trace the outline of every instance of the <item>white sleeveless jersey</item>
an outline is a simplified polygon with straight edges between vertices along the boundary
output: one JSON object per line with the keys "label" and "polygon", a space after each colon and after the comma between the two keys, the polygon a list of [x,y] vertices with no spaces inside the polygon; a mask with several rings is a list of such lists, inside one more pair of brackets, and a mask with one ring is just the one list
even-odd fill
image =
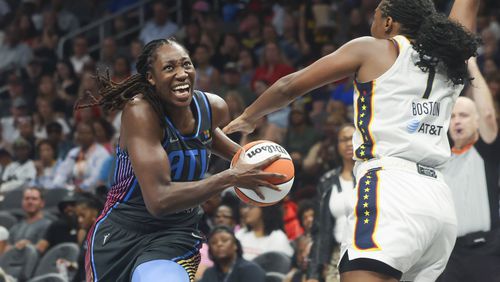
{"label": "white sleeveless jersey", "polygon": [[447,135],[452,108],[464,85],[454,86],[445,73],[441,73],[439,69],[435,72],[423,72],[415,63],[419,61],[419,55],[413,48],[408,39],[403,36],[397,36],[393,38],[399,49],[399,54],[394,64],[383,74],[378,78],[372,81],[364,83],[355,82],[355,97],[354,102],[356,131],[353,136],[354,154],[354,160],[365,161],[373,158],[392,157],[397,157],[428,166],[435,167],[444,163],[450,157],[450,148]]}

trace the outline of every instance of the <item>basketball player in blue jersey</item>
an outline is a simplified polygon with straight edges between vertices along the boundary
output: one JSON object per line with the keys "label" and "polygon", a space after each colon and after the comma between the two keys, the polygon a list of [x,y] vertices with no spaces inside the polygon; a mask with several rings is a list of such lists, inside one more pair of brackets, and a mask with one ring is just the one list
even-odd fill
{"label": "basketball player in blue jersey", "polygon": [[199,261],[199,251],[203,238],[197,228],[200,212],[199,204],[230,186],[244,187],[255,191],[262,196],[258,187],[263,186],[273,189],[280,189],[266,181],[269,177],[284,177],[280,174],[267,173],[260,170],[279,158],[279,156],[272,157],[256,165],[251,165],[239,160],[233,168],[204,179],[211,152],[229,160],[240,147],[226,137],[218,127],[229,122],[227,105],[221,98],[215,95],[193,90],[196,72],[185,47],[170,39],[159,39],[146,44],[137,62],[137,74],[118,84],[110,81],[108,77],[98,76],[100,97],[92,104],[98,104],[109,110],[123,110],[115,173],[112,187],[108,194],[104,210],[89,232],[86,261],[87,281],[177,281],[182,282],[193,281]]}
{"label": "basketball player in blue jersey", "polygon": [[371,32],[373,37],[363,37],[352,40],[333,53],[320,59],[304,69],[281,78],[265,92],[236,119],[223,129],[227,133],[239,131],[247,133],[253,130],[258,119],[288,104],[296,98],[314,89],[355,74],[355,119],[356,131],[353,138],[357,191],[346,205],[348,221],[342,244],[339,268],[342,281],[421,281],[426,282],[435,281],[444,268],[454,245],[456,232],[456,218],[451,194],[438,169],[450,155],[447,131],[452,107],[464,84],[469,79],[466,61],[476,54],[477,40],[467,29],[472,30],[479,0],[456,0],[450,16],[458,20],[462,25],[438,13],[431,0],[382,0],[375,11]]}

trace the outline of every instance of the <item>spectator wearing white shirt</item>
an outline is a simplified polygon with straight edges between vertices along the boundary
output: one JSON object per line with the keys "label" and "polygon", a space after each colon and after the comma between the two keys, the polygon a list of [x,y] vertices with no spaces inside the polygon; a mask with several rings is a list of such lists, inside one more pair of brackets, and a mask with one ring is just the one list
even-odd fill
{"label": "spectator wearing white shirt", "polygon": [[243,248],[243,258],[247,260],[251,260],[263,253],[271,251],[281,252],[290,257],[293,255],[293,250],[284,231],[283,212],[280,204],[272,206],[264,207],[250,206],[248,211],[245,215],[245,220],[247,227],[239,230],[236,235]]}
{"label": "spectator wearing white shirt", "polygon": [[77,36],[73,41],[73,54],[70,58],[70,61],[73,66],[74,69],[76,74],[81,75],[83,71],[84,65],[92,61],[92,59],[88,53],[88,42],[86,37],[84,36]]}
{"label": "spectator wearing white shirt", "polygon": [[32,180],[36,177],[36,170],[34,162],[29,158],[32,148],[29,142],[22,138],[18,138],[13,144],[14,156],[16,160],[8,165],[5,169],[2,176],[2,181],[0,187],[0,192],[4,193],[10,191],[22,188]]}
{"label": "spectator wearing white shirt", "polygon": [[76,128],[76,142],[79,146],[74,148],[69,151],[64,161],[58,168],[55,175],[54,182],[54,186],[64,188],[91,191],[95,188],[103,162],[108,158],[109,154],[106,149],[95,141],[95,133],[91,124],[86,122],[80,122]]}
{"label": "spectator wearing white shirt", "polygon": [[163,1],[156,1],[153,5],[153,19],[147,22],[140,32],[139,39],[145,44],[155,39],[166,38],[173,36],[179,29],[177,25],[169,19],[168,8]]}
{"label": "spectator wearing white shirt", "polygon": [[32,50],[30,48],[27,44],[20,42],[20,31],[18,27],[14,25],[10,25],[5,31],[5,36],[2,44],[0,44],[0,73],[7,70],[11,69],[20,68],[26,67],[31,60],[33,56]]}

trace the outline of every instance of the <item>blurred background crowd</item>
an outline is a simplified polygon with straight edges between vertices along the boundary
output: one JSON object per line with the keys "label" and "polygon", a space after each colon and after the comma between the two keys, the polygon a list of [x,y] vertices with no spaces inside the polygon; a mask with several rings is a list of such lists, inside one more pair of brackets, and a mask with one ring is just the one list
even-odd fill
{"label": "blurred background crowd", "polygon": [[[15,249],[23,263],[13,267],[14,256],[3,257],[0,263],[9,276],[25,281],[33,277],[55,272],[80,282],[86,232],[98,214],[112,181],[116,157],[115,147],[120,129],[120,112],[105,111],[97,106],[75,111],[73,105],[77,99],[96,92],[95,72],[108,73],[117,84],[136,72],[135,63],[143,45],[153,39],[173,36],[188,49],[197,71],[196,89],[217,94],[226,99],[232,119],[279,78],[302,68],[322,56],[332,52],[350,39],[370,34],[370,23],[378,0],[204,0],[174,1],[106,0],[71,1],[55,0],[0,0],[0,255]],[[255,132],[248,136],[232,135],[232,139],[242,145],[258,139],[272,140],[283,145],[293,157],[295,168],[295,182],[289,197],[276,206],[261,208],[242,205],[230,192],[213,198],[203,205],[205,212],[202,228],[209,238],[197,278],[202,278],[204,269],[208,269],[202,281],[218,281],[213,265],[223,274],[225,253],[215,243],[224,232],[233,237],[239,251],[231,255],[243,260],[257,262],[271,280],[303,281],[308,266],[314,215],[318,212],[320,195],[317,188],[326,173],[342,166],[352,156],[351,129],[339,134],[353,118],[353,78],[351,77],[313,91],[287,108],[271,114],[261,120]],[[491,91],[497,112],[500,107],[500,2],[493,0],[481,2],[477,31],[482,40],[477,61]],[[229,167],[226,161],[213,157],[209,171],[213,174]],[[436,6],[443,12],[449,12],[452,1],[436,0]],[[250,267],[252,274],[259,275],[259,270]],[[230,229],[214,228],[222,223]],[[282,257],[264,257],[264,253]],[[51,254],[51,249],[63,245]]]}

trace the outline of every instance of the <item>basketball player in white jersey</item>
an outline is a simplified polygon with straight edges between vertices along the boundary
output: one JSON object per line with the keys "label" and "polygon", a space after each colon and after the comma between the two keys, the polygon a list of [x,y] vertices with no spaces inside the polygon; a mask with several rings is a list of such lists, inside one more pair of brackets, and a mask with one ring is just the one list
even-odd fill
{"label": "basketball player in white jersey", "polygon": [[467,30],[472,30],[479,0],[456,0],[450,16],[460,21],[463,26],[436,12],[432,0],[382,0],[376,10],[371,30],[373,37],[364,37],[352,40],[333,53],[322,58],[304,69],[281,78],[265,92],[236,119],[223,130],[228,134],[235,131],[252,132],[259,118],[288,104],[296,98],[314,89],[355,74],[355,119],[356,131],[353,138],[356,181],[358,185],[353,199],[348,204],[348,225],[342,246],[340,263],[341,281],[421,281],[426,282],[435,281],[444,268],[455,242],[456,220],[452,198],[439,169],[451,154],[446,134],[453,105],[463,87],[464,82],[469,80],[466,61],[476,53],[477,39]]}

